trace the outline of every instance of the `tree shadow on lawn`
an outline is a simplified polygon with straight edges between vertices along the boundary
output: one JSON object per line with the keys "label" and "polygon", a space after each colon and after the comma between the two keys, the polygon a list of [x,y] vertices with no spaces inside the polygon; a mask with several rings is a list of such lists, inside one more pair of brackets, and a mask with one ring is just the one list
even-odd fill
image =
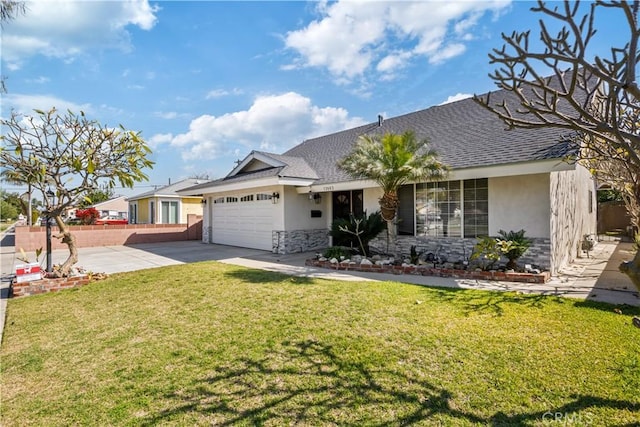
{"label": "tree shadow on lawn", "polygon": [[550,302],[561,304],[565,304],[565,300],[557,297],[538,294],[522,294],[513,292],[474,290],[455,288],[425,287],[423,286],[426,290],[423,295],[419,296],[420,300],[438,302],[449,302],[457,306],[462,308],[464,313],[468,316],[474,314],[492,314],[496,316],[503,316],[506,306],[511,305],[516,305],[520,307],[541,308]]}
{"label": "tree shadow on lawn", "polygon": [[584,308],[595,309],[607,312],[615,312],[626,315],[640,315],[640,307],[633,306],[628,304],[616,304],[586,300],[575,300],[572,304],[576,307]]}
{"label": "tree shadow on lawn", "polygon": [[267,283],[300,284],[298,285],[312,284],[315,279],[304,276],[297,276],[265,270],[241,268],[236,270],[230,271],[223,273],[226,277],[251,283],[263,284]]}
{"label": "tree shadow on lawn", "polygon": [[260,425],[268,421],[277,423],[318,425],[327,424],[407,425],[430,420],[436,423],[460,421],[485,425],[525,425],[543,422],[557,415],[590,418],[589,408],[607,408],[634,411],[640,410],[640,404],[588,395],[571,396],[571,401],[561,406],[525,413],[507,414],[499,412],[487,417],[457,409],[454,395],[446,389],[434,385],[407,370],[403,371],[385,370],[373,367],[374,363],[365,363],[344,359],[331,347],[315,340],[305,340],[294,342],[283,342],[280,348],[261,358],[241,357],[235,362],[213,368],[212,374],[192,384],[192,388],[171,393],[165,396],[171,408],[141,420],[144,425],[154,425],[161,422],[181,422],[183,415],[217,425],[249,424]]}

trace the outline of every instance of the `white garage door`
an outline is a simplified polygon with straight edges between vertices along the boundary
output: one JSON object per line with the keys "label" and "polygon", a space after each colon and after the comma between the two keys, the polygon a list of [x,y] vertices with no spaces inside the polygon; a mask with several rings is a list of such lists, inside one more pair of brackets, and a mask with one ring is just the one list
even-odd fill
{"label": "white garage door", "polygon": [[252,194],[240,196],[230,196],[215,199],[212,208],[212,243],[267,250],[272,251],[273,205],[269,196],[260,194]]}

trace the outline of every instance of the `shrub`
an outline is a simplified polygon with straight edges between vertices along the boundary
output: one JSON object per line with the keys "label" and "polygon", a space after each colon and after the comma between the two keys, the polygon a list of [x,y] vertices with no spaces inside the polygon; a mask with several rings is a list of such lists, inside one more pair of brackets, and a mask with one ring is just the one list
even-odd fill
{"label": "shrub", "polygon": [[522,229],[518,231],[509,231],[508,233],[501,229],[498,233],[503,239],[497,239],[501,251],[508,260],[507,267],[509,269],[516,269],[516,261],[528,250],[531,245],[531,240],[525,237],[525,230]]}
{"label": "shrub", "polygon": [[385,229],[386,225],[379,211],[367,216],[366,210],[361,217],[356,217],[351,214],[349,219],[340,219],[333,222],[330,233],[333,238],[333,242],[335,246],[344,246],[352,248],[358,251],[365,256],[370,256],[369,242]]}
{"label": "shrub", "polygon": [[490,270],[493,266],[500,258],[502,253],[498,245],[497,239],[488,236],[484,236],[477,242],[470,257],[471,260],[478,260],[481,269],[485,271]]}
{"label": "shrub", "polygon": [[78,209],[76,212],[76,217],[80,220],[83,225],[89,225],[94,224],[97,219],[100,218],[100,214],[98,210],[92,207],[85,209]]}
{"label": "shrub", "polygon": [[525,237],[524,238],[525,230],[507,232],[500,230],[499,232],[500,238],[493,238],[488,236],[482,237],[474,247],[470,260],[480,260],[480,267],[484,270],[489,270],[499,260],[501,256],[505,256],[508,260],[506,267],[508,269],[515,269],[517,265],[516,261],[527,251],[531,244],[531,240]]}
{"label": "shrub", "polygon": [[335,258],[337,259],[340,260],[342,256],[346,258],[350,256],[350,251],[346,248],[339,246],[333,246],[329,248],[324,251],[323,256],[328,259]]}

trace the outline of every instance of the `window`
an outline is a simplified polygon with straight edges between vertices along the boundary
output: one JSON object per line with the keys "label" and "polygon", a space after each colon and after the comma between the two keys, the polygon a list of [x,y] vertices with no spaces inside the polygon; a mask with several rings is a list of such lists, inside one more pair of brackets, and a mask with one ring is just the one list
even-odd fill
{"label": "window", "polygon": [[238,202],[238,198],[236,197],[231,196],[227,196],[226,198],[226,202],[229,203],[234,203]]}
{"label": "window", "polygon": [[254,195],[252,194],[250,195],[246,195],[241,197],[240,200],[242,202],[246,202],[255,200],[254,199]]}
{"label": "window", "polygon": [[272,198],[272,194],[258,193],[256,196],[256,200],[261,201],[267,200],[271,200]]}
{"label": "window", "polygon": [[178,207],[178,201],[161,201],[161,216],[162,216],[161,220],[162,224],[176,224],[179,222]]}
{"label": "window", "polygon": [[488,179],[483,179],[463,180],[464,196],[464,237],[471,238],[481,236],[485,236],[489,234],[488,223]]}
{"label": "window", "polygon": [[156,222],[155,211],[155,205],[154,201],[150,201],[149,203],[150,215],[149,219],[151,224],[154,224]]}
{"label": "window", "polygon": [[225,202],[225,198],[223,197],[219,197],[215,199],[214,199],[213,203],[216,204],[223,203]]}
{"label": "window", "polygon": [[459,237],[472,238],[488,234],[488,178],[459,181],[433,182],[407,185],[401,187],[398,192],[400,205],[398,211],[398,234],[438,237]]}
{"label": "window", "polygon": [[137,222],[137,203],[133,203],[129,205],[129,217],[130,221],[128,221],[132,224],[136,224]]}
{"label": "window", "polygon": [[416,185],[416,221],[417,235],[422,236],[447,237],[461,237],[461,202],[460,181],[448,181],[444,182],[422,183]]}

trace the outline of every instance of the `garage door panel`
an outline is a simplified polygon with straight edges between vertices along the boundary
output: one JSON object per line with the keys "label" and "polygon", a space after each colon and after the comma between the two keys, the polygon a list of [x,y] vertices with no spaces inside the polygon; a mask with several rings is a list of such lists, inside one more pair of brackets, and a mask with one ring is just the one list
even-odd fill
{"label": "garage door panel", "polygon": [[213,205],[212,238],[213,243],[268,250],[272,250],[273,205],[268,201],[254,201],[252,202],[222,203]]}

